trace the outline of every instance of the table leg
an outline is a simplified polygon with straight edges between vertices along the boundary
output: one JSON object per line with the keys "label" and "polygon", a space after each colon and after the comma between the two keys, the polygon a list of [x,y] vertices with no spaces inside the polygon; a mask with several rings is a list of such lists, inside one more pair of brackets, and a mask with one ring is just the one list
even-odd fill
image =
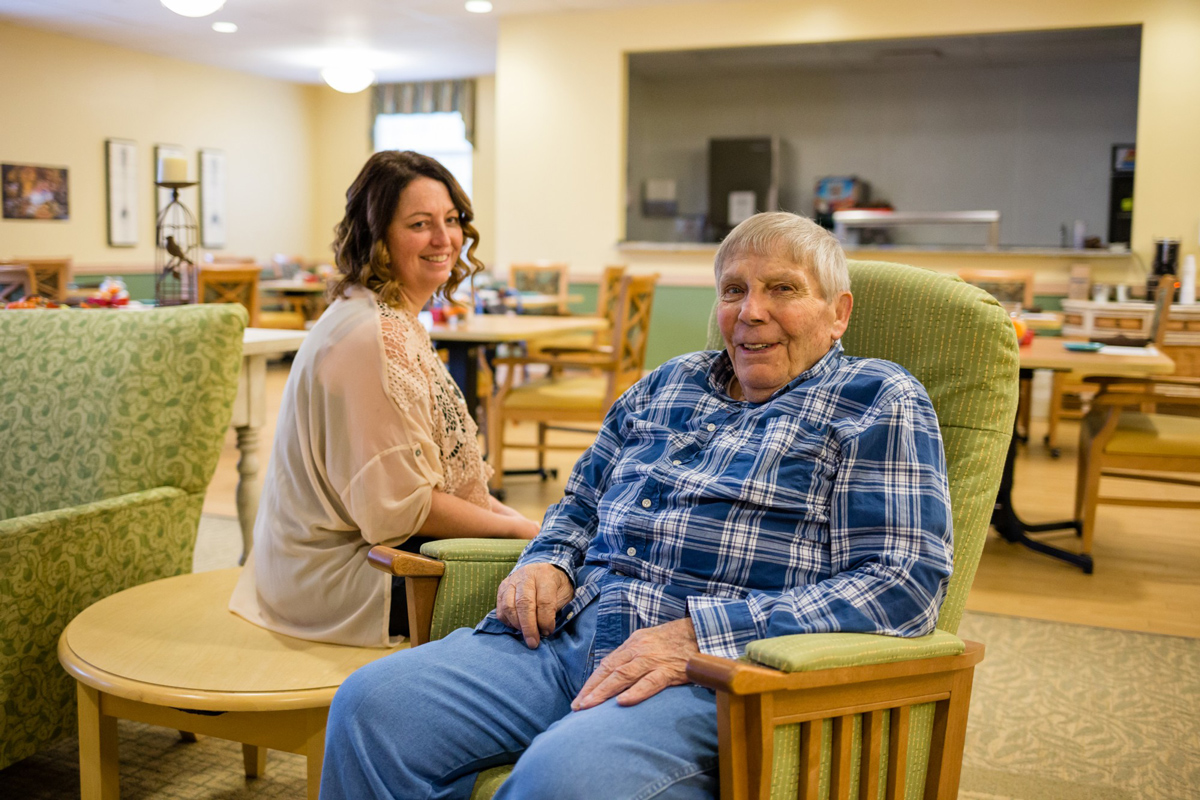
{"label": "table leg", "polygon": [[328,714],[329,708],[309,709],[309,737],[306,745],[308,800],[318,800],[323,766],[324,747]]}
{"label": "table leg", "polygon": [[81,800],[119,800],[119,771],[117,719],[101,712],[101,696],[100,691],[77,682]]}
{"label": "table leg", "polygon": [[471,417],[478,422],[478,416],[477,407],[479,402],[476,346],[468,343],[450,342],[445,342],[441,345],[447,349],[449,356],[447,367],[450,374],[462,393]]}
{"label": "table leg", "polygon": [[237,434],[239,480],[236,491],[238,518],[243,540],[243,550],[238,563],[243,565],[253,543],[253,529],[258,507],[260,490],[257,478],[259,468],[258,455],[259,432],[265,421],[266,413],[266,355],[252,355],[244,357],[234,409],[233,421]]}
{"label": "table leg", "polygon": [[1027,534],[1072,528],[1078,535],[1081,529],[1078,519],[1032,525],[1023,522],[1016,513],[1012,504],[1012,493],[1017,442],[1015,431],[1009,447],[998,493],[992,516],[991,523],[1006,541],[1016,543],[1081,568],[1085,574],[1093,574],[1093,561],[1091,555],[1073,553],[1029,538]]}
{"label": "table leg", "polygon": [[243,748],[244,770],[247,778],[258,778],[266,774],[268,748],[249,744],[243,743],[242,748]]}

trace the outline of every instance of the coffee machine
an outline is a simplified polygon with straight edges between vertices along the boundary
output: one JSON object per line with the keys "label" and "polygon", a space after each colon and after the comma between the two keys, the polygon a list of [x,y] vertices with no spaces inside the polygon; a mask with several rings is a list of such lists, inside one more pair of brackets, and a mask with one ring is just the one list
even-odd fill
{"label": "coffee machine", "polygon": [[1180,242],[1179,238],[1156,238],[1154,244],[1154,255],[1151,273],[1148,277],[1146,288],[1146,299],[1153,303],[1160,275],[1177,275]]}

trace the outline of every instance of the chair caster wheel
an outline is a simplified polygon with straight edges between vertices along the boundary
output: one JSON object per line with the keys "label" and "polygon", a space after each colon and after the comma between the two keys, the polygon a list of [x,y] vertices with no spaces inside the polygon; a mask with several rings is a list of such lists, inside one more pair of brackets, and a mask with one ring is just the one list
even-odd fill
{"label": "chair caster wheel", "polygon": [[1050,449],[1049,453],[1052,458],[1057,459],[1061,456],[1061,452],[1060,448],[1055,447]]}
{"label": "chair caster wheel", "polygon": [[496,499],[501,502],[504,502],[506,498],[506,489],[493,489],[495,490],[490,490],[490,494]]}

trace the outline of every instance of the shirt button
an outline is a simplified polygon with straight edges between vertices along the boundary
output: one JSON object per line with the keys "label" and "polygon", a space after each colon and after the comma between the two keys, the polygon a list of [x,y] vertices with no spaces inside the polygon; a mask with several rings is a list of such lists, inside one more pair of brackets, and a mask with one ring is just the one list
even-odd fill
{"label": "shirt button", "polygon": [[627,552],[627,555],[631,556],[635,556],[637,551],[635,547],[629,547],[626,552]]}
{"label": "shirt button", "polygon": [[706,427],[706,429],[710,432],[715,431],[716,429],[716,425],[712,423],[709,423]]}
{"label": "shirt button", "polygon": [[415,455],[419,457],[423,454],[420,448],[416,448],[415,451]]}
{"label": "shirt button", "polygon": [[672,461],[673,465],[678,466],[682,464],[681,460],[674,460]]}
{"label": "shirt button", "polygon": [[645,508],[650,508],[653,502],[649,499],[643,499],[641,503],[641,505]]}
{"label": "shirt button", "polygon": [[574,615],[574,612],[570,612],[564,617],[568,620],[572,619]]}

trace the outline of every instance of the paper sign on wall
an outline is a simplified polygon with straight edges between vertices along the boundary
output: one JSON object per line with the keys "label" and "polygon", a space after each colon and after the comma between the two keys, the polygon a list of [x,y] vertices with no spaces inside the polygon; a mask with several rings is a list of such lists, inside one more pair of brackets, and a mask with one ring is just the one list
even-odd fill
{"label": "paper sign on wall", "polygon": [[756,193],[752,191],[731,191],[728,197],[728,223],[732,226],[736,226],[756,213]]}

